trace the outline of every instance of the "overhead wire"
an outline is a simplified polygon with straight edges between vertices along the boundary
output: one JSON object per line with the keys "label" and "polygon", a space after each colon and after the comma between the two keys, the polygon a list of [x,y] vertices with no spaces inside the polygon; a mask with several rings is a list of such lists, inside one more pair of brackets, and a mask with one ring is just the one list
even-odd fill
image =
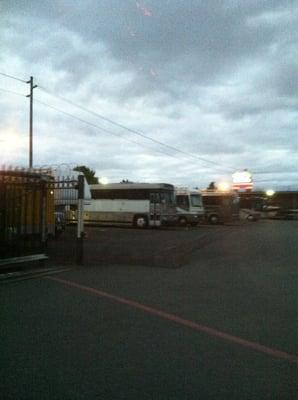
{"label": "overhead wire", "polygon": [[[197,156],[193,154],[177,148],[150,137],[142,133],[110,119],[104,116],[70,100],[62,96],[55,94],[48,89],[42,86],[38,86],[38,88],[46,93],[63,101],[69,104],[93,115],[103,120],[128,131],[132,133],[142,137],[155,143],[166,147],[173,151],[179,152],[179,153],[198,160],[215,165],[222,166],[231,170],[236,170],[236,168],[229,166],[224,165],[220,163],[201,157]],[[115,136],[117,136],[132,143],[142,146],[166,155],[176,158],[173,154],[166,153],[160,150],[154,149],[138,142],[129,139],[115,133],[107,130],[94,124],[92,124],[73,115],[65,112],[59,109],[53,107],[35,99],[37,101],[46,106],[56,110],[87,124],[92,125],[98,129],[100,129]],[[0,75],[24,83],[28,83],[27,81],[18,77],[2,72],[0,72]],[[6,89],[0,88],[1,91],[4,92],[24,97],[26,97],[26,95]],[[254,172],[257,173],[262,173],[260,172]]]}
{"label": "overhead wire", "polygon": [[169,153],[164,152],[164,151],[147,146],[142,143],[135,141],[115,132],[106,129],[96,124],[92,123],[70,113],[53,106],[46,103],[37,99],[34,100],[34,101],[44,106],[54,110],[74,119],[79,121],[92,127],[100,130],[107,133],[120,138],[134,144],[145,147],[149,149],[171,157],[177,158],[175,156]]}
{"label": "overhead wire", "polygon": [[[222,164],[202,157],[200,157],[176,147],[160,141],[144,134],[144,133],[128,127],[102,115],[81,105],[74,102],[62,96],[55,94],[49,90],[44,87],[39,85],[38,87],[40,90],[69,104],[95,116],[111,124],[143,138],[161,146],[165,147],[172,151],[174,151],[190,158],[214,165],[222,168],[223,167],[230,170],[235,170],[235,167],[227,166]],[[178,158],[173,154],[167,153],[158,149],[154,149],[145,145],[122,136],[97,125],[89,123],[85,120],[80,119],[72,114],[66,112],[35,99],[35,100],[48,107],[54,109],[59,112],[63,112],[64,114],[77,119],[82,122],[90,124],[99,129],[115,136],[117,136],[133,143],[150,149],[166,155],[171,157]],[[0,72],[0,75],[12,79],[25,83],[28,83],[25,80],[3,72]],[[26,97],[25,95],[12,91],[4,89],[0,89],[5,92],[21,96]],[[215,169],[219,169],[214,167],[213,167]]]}
{"label": "overhead wire", "polygon": [[[89,109],[66,98],[53,93],[49,90],[44,87],[39,85],[38,87],[40,90],[69,104],[95,116],[107,122],[130,132],[154,143],[165,147],[172,151],[174,151],[196,160],[215,165],[222,167],[223,164],[201,157],[195,155],[189,152],[187,152],[176,147],[160,141],[149,136],[148,136],[141,132],[128,127]],[[14,76],[0,71],[0,75],[12,79],[25,83],[29,83],[23,79]],[[3,89],[0,89],[4,92],[22,96],[27,97],[19,93]],[[172,154],[166,153],[166,152],[148,147],[151,149],[175,158],[177,158]],[[123,137],[121,135],[117,135],[107,130],[105,131],[109,133],[113,134],[119,137]],[[223,166],[231,170],[235,170],[235,168],[228,166]],[[131,142],[139,145],[143,145],[138,142],[133,141],[129,140]],[[100,129],[104,130],[104,128],[96,126]],[[70,115],[74,118],[76,116]],[[57,109],[56,111],[62,111]],[[86,123],[88,121],[83,121]]]}
{"label": "overhead wire", "polygon": [[195,155],[168,144],[165,143],[146,135],[141,132],[128,127],[115,121],[100,114],[81,105],[76,103],[71,100],[67,99],[64,97],[53,93],[49,90],[44,87],[39,85],[38,88],[46,93],[63,101],[69,104],[95,116],[113,125],[121,128],[141,137],[145,139],[153,142],[156,144],[166,147],[172,151],[174,151],[192,158],[196,160],[202,161],[208,163],[234,171],[236,169],[233,167],[224,165],[220,163],[201,157]]}
{"label": "overhead wire", "polygon": [[[40,100],[35,98],[34,101],[48,108],[53,109],[53,110],[61,113],[69,117],[79,121],[83,123],[99,130],[105,132],[114,136],[122,139],[125,141],[138,145],[138,146],[146,148],[152,151],[160,153],[176,159],[180,161],[181,163],[181,158],[176,156],[175,154],[168,153],[163,150],[154,148],[149,146],[142,142],[138,142],[132,139],[130,139],[122,135],[98,125],[72,114],[61,109],[46,103]],[[215,166],[213,166],[212,169],[218,169],[221,167]],[[207,168],[211,168],[210,166]],[[222,172],[222,167],[221,170]]]}
{"label": "overhead wire", "polygon": [[[146,148],[150,150],[176,159],[181,160],[180,158],[175,156],[174,154],[168,153],[160,149],[156,149],[146,145],[146,144],[135,141],[124,136],[120,134],[118,134],[100,126],[92,123],[76,116],[63,110],[57,108],[41,101],[35,98],[35,102],[39,103],[46,107],[50,108],[67,116],[75,119],[79,121],[95,128],[112,135],[120,138],[124,140],[142,147]],[[26,95],[6,89],[0,88],[0,92],[1,91],[23,97],[26,97]]]}
{"label": "overhead wire", "polygon": [[6,73],[0,72],[0,76],[1,75],[8,78],[13,79],[17,81],[24,82],[22,83],[27,83],[27,81],[25,80],[14,76]]}
{"label": "overhead wire", "polygon": [[10,90],[2,88],[0,88],[0,91],[16,95],[23,97],[26,97],[26,95]]}

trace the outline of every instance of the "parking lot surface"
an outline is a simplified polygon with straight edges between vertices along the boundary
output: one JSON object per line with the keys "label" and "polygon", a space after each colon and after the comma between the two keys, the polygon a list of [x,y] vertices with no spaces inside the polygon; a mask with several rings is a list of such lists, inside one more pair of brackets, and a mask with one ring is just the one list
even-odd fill
{"label": "parking lot surface", "polygon": [[[86,266],[113,265],[132,265],[153,267],[177,268],[188,263],[191,258],[194,251],[215,240],[223,235],[231,233],[231,227],[221,226],[201,225],[195,228],[191,227],[180,228],[174,227],[168,227],[161,229],[136,229],[128,227],[108,227],[110,226],[95,227],[85,226],[86,237],[84,240],[84,263]],[[67,265],[74,263],[76,254],[76,232],[74,228],[68,227],[68,229],[56,240],[49,243],[48,250],[52,264]]]}
{"label": "parking lot surface", "polygon": [[[137,265],[135,261],[141,255],[134,256],[131,264],[112,264],[118,258],[112,258],[106,266],[102,260],[97,266],[94,261],[87,266],[53,275],[1,285],[1,391],[6,399],[258,399],[295,399],[297,392],[297,277],[298,253],[297,238],[298,226],[297,221],[262,221],[246,225],[197,230],[179,231],[180,242],[192,240],[191,249],[179,264],[180,268],[163,268],[158,265],[165,255],[159,258],[152,269],[146,264],[150,254],[145,253],[143,264]],[[129,240],[119,230],[115,235],[109,230],[109,243],[118,243],[121,233],[123,247],[128,248]],[[137,231],[138,236],[134,244],[140,243],[142,232],[159,235],[156,244],[163,238],[164,232]],[[174,242],[174,236],[171,230],[167,240]],[[128,238],[136,234],[136,230],[129,230]],[[147,243],[150,249],[159,248],[151,243]],[[184,248],[174,244],[176,249]]]}

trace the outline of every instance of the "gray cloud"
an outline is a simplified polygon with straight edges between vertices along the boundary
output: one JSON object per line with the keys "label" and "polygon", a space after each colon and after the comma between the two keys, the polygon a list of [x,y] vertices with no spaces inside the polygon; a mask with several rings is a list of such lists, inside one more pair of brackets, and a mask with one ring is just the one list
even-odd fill
{"label": "gray cloud", "polygon": [[[296,130],[298,113],[297,38],[298,7],[295,1],[200,1],[196,0],[130,1],[112,0],[90,1],[27,1],[1,2],[1,11],[5,18],[1,26],[3,49],[0,60],[1,70],[25,78],[32,74],[40,85],[156,139],[177,147],[198,157],[209,158],[224,165],[249,168],[266,172],[280,169],[294,181],[297,177],[291,173],[296,167],[298,146]],[[70,106],[36,89],[36,98],[62,109],[124,137],[119,139],[44,107],[36,106],[35,128],[38,151],[36,155],[39,163],[46,161],[60,162],[77,160],[114,177],[140,179],[144,177],[177,179],[198,185],[198,179],[205,182],[221,172],[219,168],[213,170],[210,165],[161,147]],[[26,135],[28,120],[26,111],[19,101],[2,99],[1,106],[0,144],[6,129],[22,130],[22,135]],[[24,92],[22,84],[1,80],[2,87]],[[24,144],[13,157],[24,163]],[[124,138],[146,144],[144,148],[132,143],[125,142]],[[168,152],[171,156],[161,155],[158,150]],[[2,158],[12,157],[7,153]],[[276,183],[281,176],[276,175]]]}

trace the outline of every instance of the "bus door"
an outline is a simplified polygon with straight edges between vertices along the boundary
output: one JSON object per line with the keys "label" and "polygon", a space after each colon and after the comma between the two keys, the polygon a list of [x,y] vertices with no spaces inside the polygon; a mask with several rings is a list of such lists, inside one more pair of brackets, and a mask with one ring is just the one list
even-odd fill
{"label": "bus door", "polygon": [[160,226],[161,224],[160,216],[161,214],[161,205],[160,194],[158,193],[150,193],[150,218],[149,225],[152,226]]}

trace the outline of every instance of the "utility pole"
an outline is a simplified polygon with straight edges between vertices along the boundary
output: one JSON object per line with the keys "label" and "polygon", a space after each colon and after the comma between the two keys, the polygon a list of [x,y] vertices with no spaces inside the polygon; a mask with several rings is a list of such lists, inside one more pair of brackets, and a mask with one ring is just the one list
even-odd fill
{"label": "utility pole", "polygon": [[29,81],[26,82],[29,84],[30,84],[30,94],[25,97],[30,97],[30,107],[29,126],[29,168],[32,168],[33,166],[33,89],[37,87],[37,85],[33,85],[33,77],[31,76]]}
{"label": "utility pole", "polygon": [[77,265],[83,265],[84,261],[84,235],[85,237],[84,230],[84,175],[79,175],[78,178],[78,198],[77,221],[77,232],[76,261]]}

